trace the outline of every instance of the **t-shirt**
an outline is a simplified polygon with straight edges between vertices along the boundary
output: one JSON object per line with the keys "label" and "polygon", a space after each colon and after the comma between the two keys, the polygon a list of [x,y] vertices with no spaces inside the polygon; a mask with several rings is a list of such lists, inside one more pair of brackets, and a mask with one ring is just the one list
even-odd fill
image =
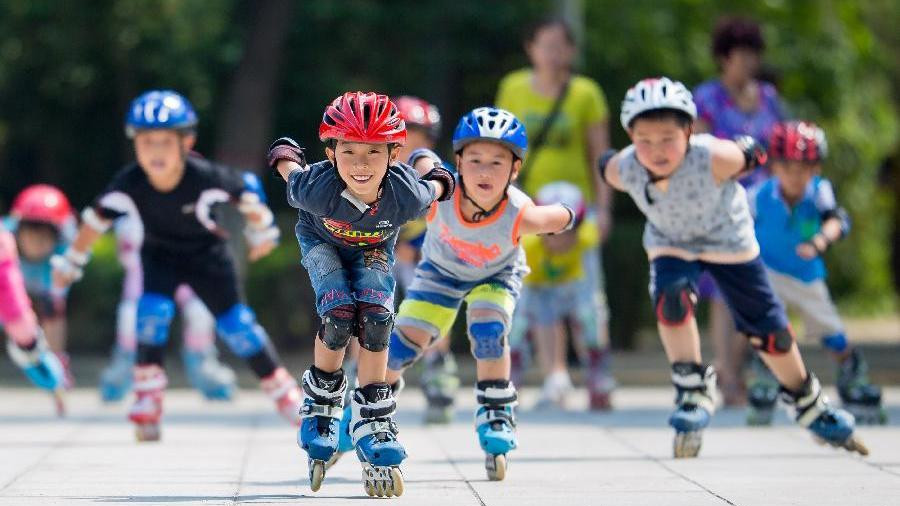
{"label": "t-shirt", "polygon": [[[768,268],[808,283],[826,278],[826,269],[823,259],[819,256],[808,260],[797,255],[796,248],[800,243],[808,241],[820,231],[824,214],[838,210],[838,207],[831,183],[826,179],[816,176],[811,179],[801,200],[792,206],[783,199],[777,177],[770,178],[750,191],[750,210],[754,214],[756,235],[760,245],[762,259]],[[845,222],[845,230],[849,227],[849,223]]]}
{"label": "t-shirt", "polygon": [[[526,156],[535,156],[528,162],[527,173],[520,174],[519,180],[525,192],[530,195],[536,195],[538,190],[545,185],[557,181],[566,181],[578,186],[587,201],[592,202],[594,198],[594,180],[587,137],[587,132],[590,125],[607,120],[608,114],[607,102],[599,85],[589,78],[575,75],[571,78],[569,89],[558,114],[540,149],[533,153],[529,151]],[[500,83],[495,105],[511,112],[522,121],[531,140],[539,133],[555,101],[555,97],[546,97],[535,92],[532,85],[532,70],[524,69],[508,74]]]}
{"label": "t-shirt", "polygon": [[210,252],[214,247],[223,245],[226,235],[216,222],[215,208],[220,204],[236,201],[246,189],[242,174],[227,167],[196,157],[187,157],[183,177],[175,188],[167,192],[160,192],[151,185],[146,174],[137,163],[132,163],[121,170],[107,187],[94,201],[93,207],[100,216],[112,220],[128,216],[135,217],[142,228],[144,240],[142,251],[148,251],[189,255]]}
{"label": "t-shirt", "polygon": [[[713,79],[700,84],[693,92],[693,97],[697,107],[698,118],[709,124],[711,134],[719,138],[732,139],[739,135],[750,135],[760,142],[763,146],[767,146],[773,126],[783,120],[785,115],[775,87],[767,82],[759,81],[759,105],[754,111],[745,111],[739,108],[719,79]],[[767,178],[767,171],[762,167],[739,179],[746,188]]]}
{"label": "t-shirt", "polygon": [[734,180],[717,183],[712,172],[711,157],[709,146],[714,139],[709,134],[691,135],[688,152],[681,164],[668,178],[668,189],[664,192],[651,182],[649,172],[638,160],[632,144],[622,151],[618,167],[621,184],[647,219],[643,237],[643,245],[651,258],[656,256],[655,252],[667,249],[676,249],[685,253],[687,257],[698,257],[706,253],[745,254],[756,254],[759,250],[744,188]]}
{"label": "t-shirt", "polygon": [[314,237],[339,247],[367,249],[376,247],[396,239],[397,232],[403,224],[424,214],[437,197],[433,186],[422,180],[414,169],[406,164],[396,163],[388,167],[382,185],[382,195],[378,201],[370,205],[363,202],[351,194],[332,163],[326,160],[293,171],[289,174],[287,188],[288,203],[299,210],[296,231],[298,237]]}
{"label": "t-shirt", "polygon": [[584,264],[582,260],[584,253],[597,247],[600,243],[599,231],[593,223],[587,222],[581,224],[576,231],[577,237],[571,248],[564,252],[552,252],[546,247],[543,237],[531,235],[523,237],[521,241],[531,273],[524,280],[526,285],[537,286],[557,285],[585,279]]}

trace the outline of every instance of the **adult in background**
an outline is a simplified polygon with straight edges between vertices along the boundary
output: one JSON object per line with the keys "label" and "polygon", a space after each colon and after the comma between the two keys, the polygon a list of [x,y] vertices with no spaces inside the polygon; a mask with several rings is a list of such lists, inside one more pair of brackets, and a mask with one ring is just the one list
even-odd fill
{"label": "adult in background", "polygon": [[[528,195],[535,197],[539,189],[552,182],[565,181],[578,187],[589,206],[587,217],[599,229],[601,241],[608,235],[611,222],[611,190],[602,182],[594,169],[602,153],[609,147],[608,110],[604,93],[598,84],[590,78],[574,74],[572,67],[576,52],[576,43],[572,29],[563,19],[547,18],[536,23],[528,32],[524,42],[525,49],[532,66],[509,73],[500,83],[495,105],[511,112],[524,122],[529,139],[530,148],[517,183]],[[602,284],[600,244],[585,251],[583,259],[592,291],[583,295],[592,299],[596,309],[595,338],[584,344],[588,349],[582,358],[589,365],[591,379],[588,383],[593,409],[604,409],[609,407],[610,379],[608,373],[608,312]],[[566,368],[565,328],[561,323],[547,331],[554,344],[546,348],[555,350],[553,371],[546,377],[545,394],[551,397],[561,396],[572,387]],[[521,370],[521,348],[513,341],[513,365]]]}
{"label": "adult in background", "polygon": [[[775,85],[758,79],[765,44],[759,24],[750,19],[741,17],[724,17],[717,22],[712,37],[712,53],[719,70],[718,77],[702,83],[693,92],[698,114],[694,127],[695,133],[708,132],[720,138],[731,139],[739,135],[750,135],[762,143],[766,142],[774,125],[785,118]],[[731,316],[711,277],[705,273],[699,283],[700,297],[710,300],[710,329],[716,360],[719,384],[726,407],[742,405],[747,397],[746,389],[741,372],[746,350],[743,340],[729,339],[736,332]],[[739,180],[746,188],[766,178],[767,169],[759,168]],[[752,385],[750,401],[753,402]]]}

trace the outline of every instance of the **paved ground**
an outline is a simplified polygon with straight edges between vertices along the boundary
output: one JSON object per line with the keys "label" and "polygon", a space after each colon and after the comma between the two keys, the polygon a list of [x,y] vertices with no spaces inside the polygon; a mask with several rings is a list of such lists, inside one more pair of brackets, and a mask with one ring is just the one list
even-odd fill
{"label": "paved ground", "polygon": [[[817,445],[782,414],[774,428],[754,429],[743,428],[741,411],[721,411],[707,435],[701,458],[677,461],[670,458],[671,433],[664,426],[672,396],[667,388],[629,388],[618,391],[616,412],[598,416],[577,411],[584,403],[583,392],[575,397],[571,412],[530,411],[535,391],[525,391],[519,435],[521,448],[514,453],[506,482],[487,482],[471,422],[472,395],[461,390],[455,424],[437,429],[418,424],[422,406],[418,391],[403,392],[400,435],[411,456],[404,466],[407,493],[395,503],[439,505],[611,505],[618,504],[641,505],[887,505],[900,503],[900,388],[888,389],[887,400],[894,425],[860,430],[873,452],[867,460]],[[0,390],[0,504],[282,504],[357,504],[364,496],[356,458],[346,458],[331,470],[320,493],[309,491],[305,458],[294,442],[294,432],[276,417],[261,394],[247,389],[234,404],[209,404],[185,389],[169,392],[163,442],[155,444],[135,444],[131,428],[123,421],[124,405],[102,406],[93,390],[77,390],[69,395],[70,417],[60,420],[53,418],[51,399],[30,389],[8,388]]]}

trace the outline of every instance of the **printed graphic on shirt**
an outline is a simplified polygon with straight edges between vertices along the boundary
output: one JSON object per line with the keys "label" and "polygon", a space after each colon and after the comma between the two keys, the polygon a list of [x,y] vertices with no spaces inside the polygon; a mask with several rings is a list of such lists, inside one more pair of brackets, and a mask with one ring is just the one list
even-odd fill
{"label": "printed graphic on shirt", "polygon": [[350,246],[362,246],[378,244],[386,240],[388,236],[392,231],[388,229],[372,231],[355,230],[350,223],[328,218],[322,218],[322,222],[325,229],[335,238]]}
{"label": "printed graphic on shirt", "polygon": [[501,248],[497,243],[487,246],[480,241],[476,242],[466,241],[453,235],[447,225],[442,223],[441,226],[440,238],[450,246],[460,259],[468,264],[479,268],[483,267],[489,262],[498,258],[501,253]]}

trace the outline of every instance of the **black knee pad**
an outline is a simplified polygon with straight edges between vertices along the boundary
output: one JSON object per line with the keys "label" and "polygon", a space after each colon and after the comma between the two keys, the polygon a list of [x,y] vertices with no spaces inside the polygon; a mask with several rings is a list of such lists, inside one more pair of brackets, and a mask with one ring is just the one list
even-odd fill
{"label": "black knee pad", "polygon": [[359,303],[358,325],[359,331],[358,338],[360,346],[368,351],[379,352],[386,350],[390,341],[390,335],[393,328],[394,316],[392,312],[380,305],[367,303]]}
{"label": "black knee pad", "polygon": [[693,316],[697,298],[693,284],[689,280],[682,278],[668,285],[658,294],[654,303],[655,310],[658,320],[662,325],[669,326],[680,326],[684,324]]}
{"label": "black knee pad", "polygon": [[749,338],[751,345],[758,350],[769,354],[778,355],[782,355],[790,351],[794,342],[793,330],[789,327],[784,329],[779,329],[764,336],[750,335]]}
{"label": "black knee pad", "polygon": [[329,350],[335,351],[344,349],[348,344],[356,329],[356,307],[348,304],[338,306],[326,312],[322,318],[322,322],[319,333],[319,337]]}

